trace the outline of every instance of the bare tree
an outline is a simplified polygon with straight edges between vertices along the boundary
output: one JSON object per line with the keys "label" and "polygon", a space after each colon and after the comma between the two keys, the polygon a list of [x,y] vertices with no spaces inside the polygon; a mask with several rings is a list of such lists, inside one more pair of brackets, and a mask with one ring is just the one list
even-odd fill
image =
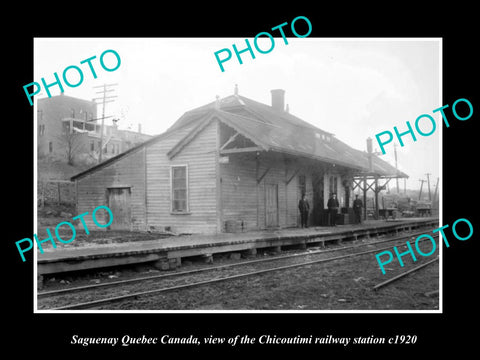
{"label": "bare tree", "polygon": [[85,135],[84,133],[73,131],[71,133],[69,127],[65,127],[63,130],[61,135],[57,137],[61,145],[65,147],[67,162],[70,165],[74,165],[75,156],[79,151],[82,147],[84,142],[82,140]]}

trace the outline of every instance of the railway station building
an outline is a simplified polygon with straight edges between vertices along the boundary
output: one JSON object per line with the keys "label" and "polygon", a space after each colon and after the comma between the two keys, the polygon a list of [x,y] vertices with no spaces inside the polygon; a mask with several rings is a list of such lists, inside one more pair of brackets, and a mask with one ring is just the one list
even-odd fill
{"label": "railway station building", "polygon": [[371,153],[354,149],[338,139],[332,134],[316,127],[290,113],[285,106],[284,89],[271,90],[271,104],[267,105],[240,95],[236,86],[234,94],[186,112],[165,132],[72,177],[76,186],[78,215],[105,204],[113,211],[114,219],[109,230],[171,231],[178,233],[214,233],[297,227],[300,223],[298,201],[304,193],[310,205],[309,226],[323,226],[328,224],[327,201],[332,193],[336,193],[340,206],[337,223],[347,224],[353,220],[353,188],[359,186],[366,191],[370,187],[377,194],[382,188],[379,182],[406,175]]}

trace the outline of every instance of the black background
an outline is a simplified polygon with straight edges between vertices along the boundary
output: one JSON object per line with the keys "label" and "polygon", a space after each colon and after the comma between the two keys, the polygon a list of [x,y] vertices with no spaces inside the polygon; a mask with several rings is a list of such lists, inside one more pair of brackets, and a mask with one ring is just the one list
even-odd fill
{"label": "black background", "polygon": [[[3,103],[3,154],[4,214],[2,250],[3,301],[2,346],[24,355],[57,357],[75,353],[87,355],[101,352],[127,356],[148,354],[157,358],[195,354],[265,352],[285,355],[310,354],[319,357],[326,354],[351,355],[359,353],[393,355],[403,354],[442,353],[449,349],[466,354],[475,346],[476,280],[476,261],[480,228],[477,214],[474,210],[477,204],[477,161],[476,131],[480,108],[476,83],[478,79],[478,60],[476,44],[474,6],[457,2],[425,8],[403,2],[394,4],[385,3],[380,7],[358,3],[354,7],[344,2],[334,8],[321,5],[293,7],[290,3],[272,3],[262,9],[242,3],[202,4],[195,8],[183,3],[181,11],[156,3],[146,4],[111,3],[104,12],[96,4],[74,3],[70,8],[54,9],[45,5],[11,12],[12,20],[1,25],[6,43],[2,58],[4,80]],[[33,275],[32,255],[22,264],[14,242],[33,235],[33,135],[33,110],[26,99],[22,86],[33,81],[33,37],[230,37],[252,38],[258,33],[302,15],[308,17],[312,24],[312,37],[443,37],[443,104],[449,104],[450,129],[443,127],[443,224],[451,224],[459,218],[468,218],[474,227],[474,236],[467,241],[450,240],[450,248],[444,248],[443,287],[444,313],[440,314],[381,313],[377,314],[67,314],[33,314]],[[265,334],[294,337],[300,335],[348,337],[365,336],[389,337],[399,334],[418,335],[416,345],[379,346],[291,346],[285,345],[265,346],[147,346],[113,347],[100,345],[85,347],[69,345],[73,334],[86,337],[121,337],[126,334],[133,336],[159,337],[166,333],[172,336],[210,336],[226,337],[248,334],[251,338]],[[455,119],[451,113],[451,105],[459,98],[467,98],[474,105],[473,117],[463,122]]]}

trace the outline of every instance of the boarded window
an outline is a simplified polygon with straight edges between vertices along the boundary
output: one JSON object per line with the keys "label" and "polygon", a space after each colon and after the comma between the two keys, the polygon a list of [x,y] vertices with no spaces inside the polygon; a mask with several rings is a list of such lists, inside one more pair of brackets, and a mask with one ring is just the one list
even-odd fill
{"label": "boarded window", "polygon": [[188,212],[188,185],[187,176],[188,172],[187,170],[187,166],[173,166],[171,169],[171,177],[172,181],[171,185],[172,189],[172,212]]}

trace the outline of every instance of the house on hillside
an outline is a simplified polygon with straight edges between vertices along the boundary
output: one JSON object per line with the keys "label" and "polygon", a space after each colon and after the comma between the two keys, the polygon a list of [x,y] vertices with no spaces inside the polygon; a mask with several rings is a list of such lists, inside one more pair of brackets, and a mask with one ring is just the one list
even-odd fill
{"label": "house on hillside", "polygon": [[37,143],[38,157],[50,159],[65,160],[70,163],[77,160],[87,163],[97,163],[101,151],[103,160],[117,155],[152,137],[153,136],[141,133],[140,126],[137,132],[119,129],[116,125],[109,125],[105,124],[102,132],[101,118],[97,118],[97,104],[93,101],[86,100],[64,95],[60,95],[47,98],[37,99]]}
{"label": "house on hillside", "polygon": [[331,193],[336,193],[344,214],[351,213],[353,178],[363,174],[398,177],[407,176],[374,155],[370,166],[367,153],[353,149],[330,133],[316,127],[285,111],[283,90],[272,90],[272,104],[266,105],[239,95],[236,87],[234,94],[185,113],[165,132],[102,163],[72,177],[76,184],[77,196],[77,213],[90,212],[98,206],[106,205],[113,211],[114,219],[110,229],[139,230],[170,230],[181,233],[211,233],[294,227],[299,225],[298,202],[303,192],[311,205],[310,225],[322,225],[326,223],[326,204]]}

